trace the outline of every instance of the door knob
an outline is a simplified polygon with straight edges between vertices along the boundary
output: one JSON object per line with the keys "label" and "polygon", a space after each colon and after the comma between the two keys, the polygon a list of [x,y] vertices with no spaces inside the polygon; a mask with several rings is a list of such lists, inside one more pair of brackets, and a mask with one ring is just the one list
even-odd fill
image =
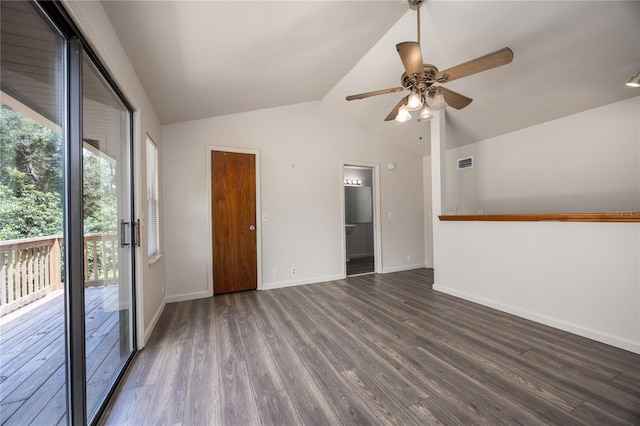
{"label": "door knob", "polygon": [[248,228],[252,231],[253,231],[257,228],[253,225],[252,225]]}

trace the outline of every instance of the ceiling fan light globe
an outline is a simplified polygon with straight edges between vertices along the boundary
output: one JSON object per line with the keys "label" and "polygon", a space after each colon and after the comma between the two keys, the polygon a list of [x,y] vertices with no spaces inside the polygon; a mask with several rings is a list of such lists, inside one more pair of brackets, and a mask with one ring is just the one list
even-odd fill
{"label": "ceiling fan light globe", "polygon": [[441,110],[447,107],[448,105],[445,100],[443,94],[439,93],[434,96],[434,100],[431,106],[431,110],[436,111]]}
{"label": "ceiling fan light globe", "polygon": [[411,111],[415,111],[420,109],[421,107],[422,109],[423,103],[421,97],[418,93],[413,92],[409,96],[407,100],[407,110]]}
{"label": "ceiling fan light globe", "polygon": [[419,121],[428,121],[432,119],[433,118],[433,114],[431,108],[427,105],[425,105],[423,109],[420,112],[419,117]]}
{"label": "ceiling fan light globe", "polygon": [[405,122],[411,119],[411,115],[407,109],[406,107],[402,106],[398,111],[398,113],[395,119],[396,121],[401,122]]}

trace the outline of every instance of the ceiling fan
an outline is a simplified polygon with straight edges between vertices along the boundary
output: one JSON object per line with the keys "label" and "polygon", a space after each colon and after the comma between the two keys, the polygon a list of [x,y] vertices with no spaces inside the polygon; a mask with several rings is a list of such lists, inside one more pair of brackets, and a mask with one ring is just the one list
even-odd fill
{"label": "ceiling fan", "polygon": [[[511,49],[506,47],[497,51],[441,71],[434,65],[423,63],[420,44],[420,6],[424,0],[409,0],[410,8],[417,10],[417,24],[418,42],[407,41],[397,44],[396,48],[406,71],[401,76],[402,86],[347,96],[345,100],[350,101],[385,94],[410,90],[410,94],[402,98],[385,119],[385,121],[397,120],[402,122],[411,119],[410,111],[420,111],[418,120],[428,120],[433,117],[432,110],[442,109],[449,105],[459,110],[470,104],[472,99],[449,89],[434,85],[445,83],[510,63],[514,57]],[[427,97],[433,101],[430,108],[427,102]]]}

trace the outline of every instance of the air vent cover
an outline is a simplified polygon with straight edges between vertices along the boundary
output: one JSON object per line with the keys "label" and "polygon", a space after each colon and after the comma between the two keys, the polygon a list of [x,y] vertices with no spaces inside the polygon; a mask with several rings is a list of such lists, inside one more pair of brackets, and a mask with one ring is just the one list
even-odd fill
{"label": "air vent cover", "polygon": [[471,168],[473,167],[473,157],[471,156],[472,157],[461,158],[457,160],[457,170],[461,170]]}

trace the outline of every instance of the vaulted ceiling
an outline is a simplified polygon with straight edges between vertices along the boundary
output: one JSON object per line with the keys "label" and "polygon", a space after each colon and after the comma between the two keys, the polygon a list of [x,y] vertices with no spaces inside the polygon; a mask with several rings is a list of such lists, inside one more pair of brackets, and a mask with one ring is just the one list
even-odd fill
{"label": "vaulted ceiling", "polygon": [[[428,152],[429,124],[413,120],[407,123],[383,122],[387,114],[406,93],[395,93],[347,103],[346,95],[399,86],[403,68],[394,44],[416,39],[416,14],[405,0],[381,1],[102,1],[106,10],[160,118],[164,124],[321,100],[370,127],[373,131],[422,155]],[[475,100],[463,110],[447,109],[447,134],[449,146],[459,146],[638,95],[640,91],[623,84],[640,69],[640,1],[462,1],[428,0],[422,5],[421,41],[423,60],[442,70],[507,46],[515,53],[511,64],[448,83],[444,85]]]}

